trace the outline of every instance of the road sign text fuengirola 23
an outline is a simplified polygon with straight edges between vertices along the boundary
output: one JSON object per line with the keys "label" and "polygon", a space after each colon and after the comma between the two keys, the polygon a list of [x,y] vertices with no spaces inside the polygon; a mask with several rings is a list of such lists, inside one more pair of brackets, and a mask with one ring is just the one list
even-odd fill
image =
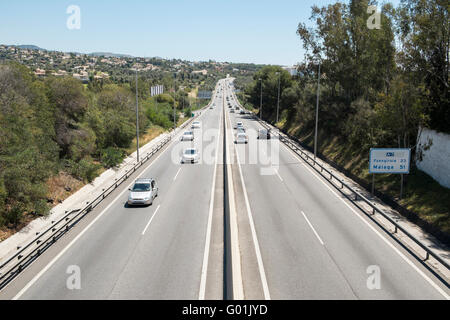
{"label": "road sign text fuengirola 23", "polygon": [[370,151],[370,156],[369,173],[382,173],[405,174],[409,174],[410,168],[411,149],[407,149],[393,148],[389,149],[379,148],[372,148]]}

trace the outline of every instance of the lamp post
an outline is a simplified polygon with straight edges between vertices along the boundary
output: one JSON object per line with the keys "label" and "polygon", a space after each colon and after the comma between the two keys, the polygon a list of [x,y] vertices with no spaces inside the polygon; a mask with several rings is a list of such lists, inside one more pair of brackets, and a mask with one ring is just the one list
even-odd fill
{"label": "lamp post", "polygon": [[175,131],[176,129],[176,74],[174,74],[174,98],[173,113],[174,129]]}
{"label": "lamp post", "polygon": [[280,72],[276,72],[277,75],[279,75],[278,82],[278,91],[277,106],[277,110],[276,123],[280,122],[279,121],[279,113],[280,97],[280,86],[281,74]]}
{"label": "lamp post", "polygon": [[317,94],[316,113],[315,134],[314,143],[314,160],[316,160],[317,152],[317,147],[318,129],[318,119],[319,105],[320,87],[320,73],[321,65],[319,61],[318,72],[318,83]]}
{"label": "lamp post", "polygon": [[136,67],[136,69],[136,109],[136,131],[137,149],[137,162],[139,162],[139,113],[138,94],[138,71]]}
{"label": "lamp post", "polygon": [[262,121],[262,78],[259,78],[260,84],[261,82],[260,89],[260,117]]}

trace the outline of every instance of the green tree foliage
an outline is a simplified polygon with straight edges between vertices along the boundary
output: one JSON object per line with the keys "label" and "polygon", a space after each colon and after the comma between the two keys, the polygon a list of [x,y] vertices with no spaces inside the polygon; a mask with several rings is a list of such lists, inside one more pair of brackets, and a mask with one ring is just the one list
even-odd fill
{"label": "green tree foliage", "polygon": [[439,131],[450,133],[450,90],[449,85],[450,63],[450,35],[449,2],[445,0],[403,0],[398,12],[398,28],[403,46],[400,57],[401,66],[404,72],[408,74],[408,81],[421,89],[420,94],[424,99],[423,103],[429,122],[430,127]]}
{"label": "green tree foliage", "polygon": [[[370,147],[383,146],[391,146],[414,147],[419,126],[425,123],[428,118],[425,112],[423,92],[432,92],[425,81],[414,79],[414,72],[406,69],[404,61],[408,61],[403,52],[398,52],[395,45],[395,33],[398,29],[400,16],[403,20],[415,11],[410,7],[401,11],[386,3],[381,9],[381,24],[379,29],[368,29],[367,24],[369,17],[366,9],[374,2],[367,0],[354,0],[346,4],[338,2],[321,8],[313,5],[311,19],[315,24],[313,29],[304,24],[299,24],[297,32],[303,43],[306,53],[305,61],[298,66],[299,78],[290,80],[289,74],[283,75],[282,85],[282,112],[284,119],[283,125],[295,133],[310,137],[314,128],[319,62],[321,68],[320,87],[320,131],[328,136],[335,136],[349,143],[351,147],[359,152],[366,152]],[[246,89],[247,98],[255,107],[259,108],[261,78],[263,95],[263,117],[274,122],[277,93],[275,67],[265,67],[254,76],[254,80]],[[417,6],[418,1],[404,1],[410,5]]]}
{"label": "green tree foliage", "polygon": [[[13,226],[19,224],[26,213],[44,215],[49,211],[46,184],[49,178],[62,170],[81,180],[89,182],[96,177],[101,167],[111,168],[118,165],[124,158],[136,135],[136,110],[135,87],[131,83],[113,84],[108,81],[92,83],[84,87],[80,81],[70,77],[57,78],[49,77],[44,80],[35,78],[28,68],[18,64],[0,64],[0,227],[6,224]],[[139,94],[139,131],[144,132],[149,125],[159,125],[167,130],[173,126],[173,105],[180,109],[184,105],[188,106],[187,94],[181,92],[174,97],[164,94],[153,98],[149,97],[150,82],[143,78],[139,78],[138,86]]]}
{"label": "green tree foliage", "polygon": [[[166,129],[173,128],[173,107],[176,102],[172,96],[168,94],[162,94],[151,98],[147,100],[144,104],[145,114],[152,124],[160,126]],[[178,116],[176,113],[176,121],[178,121]]]}
{"label": "green tree foliage", "polygon": [[55,134],[53,130],[52,109],[42,92],[40,84],[33,84],[33,79],[28,70],[21,66],[13,64],[1,64],[0,69],[0,224],[18,224],[24,212],[40,214],[45,214],[48,209],[45,203],[46,189],[45,181],[54,171],[54,167],[58,157],[58,148],[55,142]]}
{"label": "green tree foliage", "polygon": [[[272,119],[276,116],[276,112],[278,95],[278,85],[280,82],[280,98],[282,98],[286,89],[291,87],[292,83],[292,78],[288,72],[280,67],[276,66],[268,66],[264,67],[254,75],[254,82],[249,85],[245,91],[249,97],[248,101],[254,105],[259,110],[261,97],[261,82],[262,85],[263,115],[264,119]],[[284,108],[286,106],[285,101],[280,101],[280,108]]]}

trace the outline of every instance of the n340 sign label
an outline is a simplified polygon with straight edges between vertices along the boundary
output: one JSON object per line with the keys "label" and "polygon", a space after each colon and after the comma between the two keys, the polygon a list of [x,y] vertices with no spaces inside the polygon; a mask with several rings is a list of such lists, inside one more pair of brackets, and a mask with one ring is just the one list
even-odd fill
{"label": "n340 sign label", "polygon": [[411,149],[376,149],[374,148],[370,150],[370,156],[369,173],[382,173],[405,174],[409,174],[410,168]]}

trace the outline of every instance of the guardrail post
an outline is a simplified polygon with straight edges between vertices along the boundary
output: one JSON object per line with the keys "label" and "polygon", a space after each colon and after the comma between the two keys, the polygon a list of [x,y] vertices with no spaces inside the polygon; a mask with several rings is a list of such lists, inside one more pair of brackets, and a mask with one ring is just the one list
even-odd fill
{"label": "guardrail post", "polygon": [[425,261],[429,260],[429,256],[430,256],[429,252],[427,250],[426,255]]}

